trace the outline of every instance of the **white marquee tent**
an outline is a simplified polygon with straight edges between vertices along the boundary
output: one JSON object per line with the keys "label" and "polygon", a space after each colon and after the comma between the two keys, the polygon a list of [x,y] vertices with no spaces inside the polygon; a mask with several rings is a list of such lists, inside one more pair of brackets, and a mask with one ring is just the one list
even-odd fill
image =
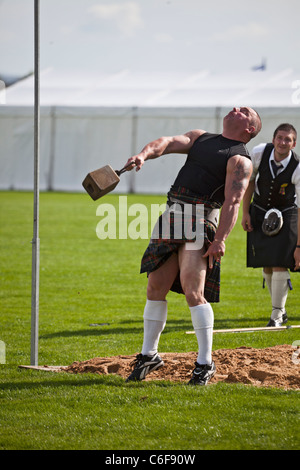
{"label": "white marquee tent", "polygon": [[[201,128],[211,132],[222,132],[222,117],[234,106],[247,105],[256,108],[263,120],[263,129],[258,137],[248,144],[249,151],[257,143],[270,141],[275,127],[282,122],[290,122],[300,131],[300,75],[291,68],[275,72],[261,71],[249,71],[234,73],[230,75],[217,75],[205,70],[190,74],[136,73],[124,70],[114,74],[70,73],[49,69],[41,72],[40,101],[41,124],[40,129],[40,190],[83,191],[82,181],[88,172],[110,163],[114,169],[121,169],[129,157],[135,154],[148,142],[162,135],[175,135],[196,128]],[[8,88],[0,101],[0,189],[33,190],[33,155],[34,81],[32,76]],[[154,193],[166,193],[185,159],[182,155],[172,155],[145,164],[141,172],[125,173],[115,191],[119,192]],[[300,146],[295,150],[300,154]]]}

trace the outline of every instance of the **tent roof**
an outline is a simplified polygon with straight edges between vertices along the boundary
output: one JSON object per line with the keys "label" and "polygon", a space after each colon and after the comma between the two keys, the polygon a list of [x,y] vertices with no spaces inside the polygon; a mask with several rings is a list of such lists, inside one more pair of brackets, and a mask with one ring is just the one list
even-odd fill
{"label": "tent roof", "polygon": [[[55,70],[51,68],[41,72],[40,97],[40,105],[45,106],[126,106],[149,107],[202,107],[244,105],[266,107],[292,107],[299,106],[300,100],[300,94],[295,94],[300,86],[299,73],[290,68],[279,71],[240,71],[230,74],[216,74],[206,70],[201,70],[196,73],[163,73],[155,72],[151,73],[122,70],[116,73],[96,73],[78,72],[74,73]],[[19,106],[33,106],[34,100],[34,77],[32,76],[9,87],[6,91],[6,105]]]}

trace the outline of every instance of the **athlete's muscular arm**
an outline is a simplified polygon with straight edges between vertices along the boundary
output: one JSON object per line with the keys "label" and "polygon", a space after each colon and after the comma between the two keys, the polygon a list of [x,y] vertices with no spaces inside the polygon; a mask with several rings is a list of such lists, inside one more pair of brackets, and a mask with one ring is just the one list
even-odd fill
{"label": "athlete's muscular arm", "polygon": [[247,188],[252,171],[252,164],[250,160],[242,156],[237,155],[230,158],[227,165],[227,171],[225,183],[225,198],[220,217],[219,225],[216,232],[214,240],[207,251],[204,256],[209,258],[209,267],[212,268],[214,258],[218,259],[225,254],[225,241],[232,230],[237,220],[239,208],[245,192]]}
{"label": "athlete's muscular arm", "polygon": [[135,166],[136,171],[140,170],[145,161],[150,159],[154,159],[166,154],[176,153],[180,153],[187,154],[197,138],[206,131],[198,129],[189,132],[185,134],[171,137],[162,137],[156,140],[149,143],[144,147],[140,153],[128,159],[126,165],[133,163],[132,167],[127,168],[128,171],[132,170]]}

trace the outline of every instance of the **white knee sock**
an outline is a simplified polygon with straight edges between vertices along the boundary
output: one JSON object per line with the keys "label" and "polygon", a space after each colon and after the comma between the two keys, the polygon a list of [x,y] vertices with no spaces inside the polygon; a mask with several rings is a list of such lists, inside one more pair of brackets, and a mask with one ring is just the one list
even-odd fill
{"label": "white knee sock", "polygon": [[272,312],[271,317],[273,320],[280,319],[285,311],[285,306],[287,298],[289,286],[288,285],[288,281],[290,278],[289,271],[274,271],[272,278]]}
{"label": "white knee sock", "polygon": [[272,273],[265,273],[263,270],[263,277],[268,288],[270,294],[272,297]]}
{"label": "white knee sock", "polygon": [[192,307],[190,307],[192,321],[198,343],[198,353],[197,362],[200,364],[206,364],[210,365],[212,362],[212,351],[214,315],[213,310],[210,303],[206,303]]}
{"label": "white knee sock", "polygon": [[158,345],[161,334],[165,326],[167,318],[167,301],[152,301],[147,299],[144,311],[144,338],[142,350],[142,354],[151,356],[157,353]]}

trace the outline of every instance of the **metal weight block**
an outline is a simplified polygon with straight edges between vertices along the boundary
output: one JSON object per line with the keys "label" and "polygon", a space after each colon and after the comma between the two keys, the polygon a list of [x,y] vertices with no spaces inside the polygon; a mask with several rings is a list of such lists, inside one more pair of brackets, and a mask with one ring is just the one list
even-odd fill
{"label": "metal weight block", "polygon": [[106,165],[106,166],[91,172],[87,175],[82,183],[83,187],[93,200],[97,200],[106,194],[110,192],[116,187],[120,180],[120,178],[110,165]]}
{"label": "metal weight block", "polygon": [[97,170],[90,172],[86,177],[82,183],[84,188],[94,201],[110,192],[116,187],[120,180],[120,175],[127,171],[125,170],[136,163],[132,162],[125,166],[120,170],[113,170],[111,166],[107,165]]}

